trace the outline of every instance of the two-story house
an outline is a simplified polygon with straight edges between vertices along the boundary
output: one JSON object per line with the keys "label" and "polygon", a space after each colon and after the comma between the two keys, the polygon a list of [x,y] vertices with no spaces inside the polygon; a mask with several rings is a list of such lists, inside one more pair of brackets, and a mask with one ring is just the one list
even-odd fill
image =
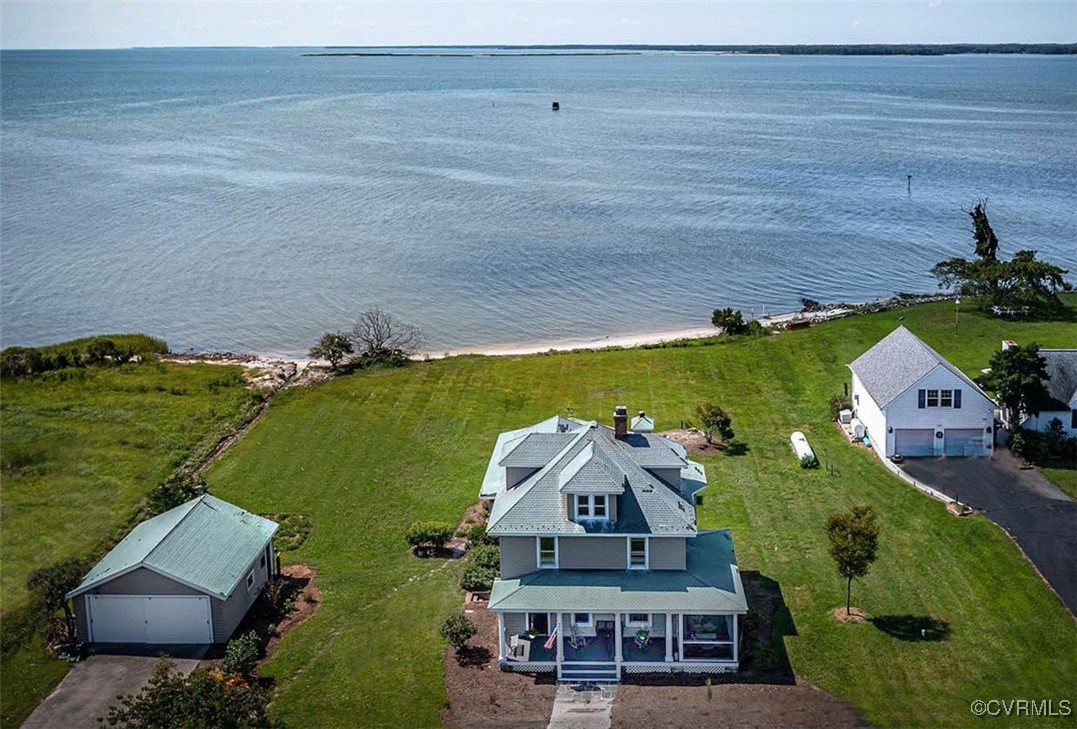
{"label": "two-story house", "polygon": [[698,531],[694,496],[707,485],[703,465],[688,460],[684,446],[652,432],[655,423],[642,413],[629,425],[626,407],[616,407],[612,427],[558,416],[529,427],[499,435],[479,496],[492,502],[487,533],[500,540],[501,576],[493,586],[488,608],[498,616],[500,665],[507,670],[556,672],[562,681],[617,681],[625,673],[734,671],[739,667],[741,623],[747,604],[729,531]]}

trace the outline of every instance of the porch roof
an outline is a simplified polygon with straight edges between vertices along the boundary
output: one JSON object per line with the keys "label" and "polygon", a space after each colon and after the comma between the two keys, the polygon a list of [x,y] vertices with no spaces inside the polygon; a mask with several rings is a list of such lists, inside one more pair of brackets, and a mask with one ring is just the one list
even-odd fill
{"label": "porch roof", "polygon": [[687,542],[687,568],[683,570],[634,571],[630,570],[541,570],[513,579],[495,581],[488,608],[497,611],[583,611],[594,612],[617,611],[646,612],[745,612],[747,604],[728,529],[702,533]]}

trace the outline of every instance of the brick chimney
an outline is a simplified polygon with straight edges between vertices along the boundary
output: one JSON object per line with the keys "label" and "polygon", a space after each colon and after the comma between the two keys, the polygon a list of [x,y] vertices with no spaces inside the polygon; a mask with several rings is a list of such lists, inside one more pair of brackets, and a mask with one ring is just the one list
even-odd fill
{"label": "brick chimney", "polygon": [[620,405],[615,408],[613,420],[614,422],[614,434],[617,439],[625,440],[627,436],[628,419],[626,406]]}

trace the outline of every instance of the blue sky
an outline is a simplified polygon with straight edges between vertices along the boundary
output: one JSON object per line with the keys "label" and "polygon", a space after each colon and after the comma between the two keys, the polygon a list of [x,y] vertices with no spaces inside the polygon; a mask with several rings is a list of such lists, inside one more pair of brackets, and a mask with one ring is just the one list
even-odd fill
{"label": "blue sky", "polygon": [[143,46],[250,45],[344,45],[642,43],[659,44],[1041,42],[1074,42],[1077,38],[1077,0],[1060,2],[955,0],[922,0],[918,2],[720,2],[453,2],[434,0],[423,2],[289,2],[144,2],[18,1],[0,0],[0,46],[7,48],[98,48]]}

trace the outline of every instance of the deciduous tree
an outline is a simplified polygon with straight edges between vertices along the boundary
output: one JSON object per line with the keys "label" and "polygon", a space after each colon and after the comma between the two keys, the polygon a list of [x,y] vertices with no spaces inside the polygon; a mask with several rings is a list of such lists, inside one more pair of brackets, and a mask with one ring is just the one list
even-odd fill
{"label": "deciduous tree", "polygon": [[876,557],[879,532],[878,516],[876,510],[871,505],[857,505],[848,513],[834,513],[828,518],[826,525],[829,541],[829,553],[835,561],[839,574],[847,579],[847,592],[846,613],[849,614],[851,609],[851,583],[854,578],[861,578],[867,575]]}
{"label": "deciduous tree", "polygon": [[995,393],[998,403],[1002,406],[1011,427],[1015,427],[1022,413],[1037,416],[1050,400],[1045,382],[1049,379],[1045,360],[1039,353],[1039,344],[1033,343],[1024,346],[1016,345],[995,352],[989,361],[990,372],[980,378],[981,386]]}
{"label": "deciduous tree", "polygon": [[735,436],[730,417],[721,407],[710,402],[706,402],[697,406],[697,414],[703,426],[703,430],[707,437],[708,441],[712,441],[716,437],[725,442],[732,440]]}

